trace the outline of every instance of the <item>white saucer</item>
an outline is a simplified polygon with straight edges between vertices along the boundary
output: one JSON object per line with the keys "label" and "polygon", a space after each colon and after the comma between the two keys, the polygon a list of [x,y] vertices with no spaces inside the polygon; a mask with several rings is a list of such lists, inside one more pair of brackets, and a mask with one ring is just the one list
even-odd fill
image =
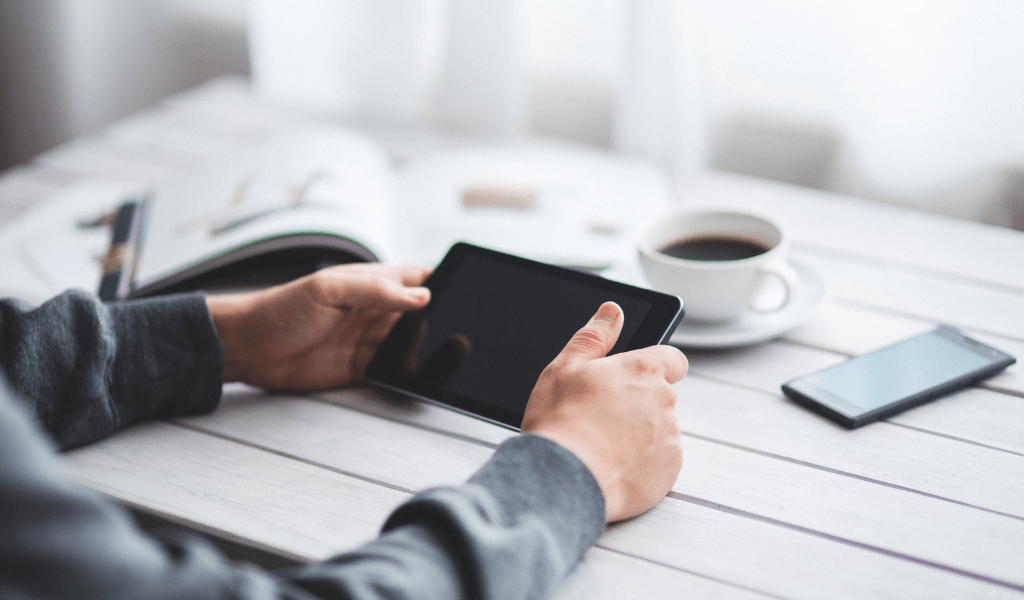
{"label": "white saucer", "polygon": [[669,340],[671,345],[687,348],[723,348],[748,345],[770,340],[811,319],[822,305],[827,295],[826,286],[818,273],[810,267],[792,259],[791,264],[799,276],[801,285],[787,306],[777,311],[764,313],[750,312],[732,321],[727,322],[708,323],[688,320],[685,316]]}

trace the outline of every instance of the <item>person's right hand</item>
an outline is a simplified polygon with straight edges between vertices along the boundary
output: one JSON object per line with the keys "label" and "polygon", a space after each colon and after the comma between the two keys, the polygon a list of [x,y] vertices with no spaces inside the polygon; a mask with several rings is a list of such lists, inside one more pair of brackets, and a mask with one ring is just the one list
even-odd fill
{"label": "person's right hand", "polygon": [[679,473],[683,461],[680,430],[675,411],[676,393],[671,384],[681,380],[688,370],[688,361],[679,349],[663,345],[607,356],[621,332],[624,316],[620,307],[612,302],[606,302],[542,373],[529,399],[521,431],[542,435],[569,449],[583,461],[594,475],[604,495],[607,522],[619,521],[642,513],[654,506],[667,494]]}

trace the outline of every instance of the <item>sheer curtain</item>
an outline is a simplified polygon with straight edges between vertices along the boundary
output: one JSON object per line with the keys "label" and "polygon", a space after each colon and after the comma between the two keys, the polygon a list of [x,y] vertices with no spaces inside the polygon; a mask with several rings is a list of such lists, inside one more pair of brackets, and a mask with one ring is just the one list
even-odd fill
{"label": "sheer curtain", "polygon": [[532,133],[550,135],[650,158],[683,177],[715,168],[864,196],[964,217],[1024,226],[1019,206],[1024,192],[1024,85],[1024,4],[1007,0],[781,0],[769,3],[749,0],[250,0],[249,27],[255,86],[269,96],[365,119],[402,122],[507,139]]}
{"label": "sheer curtain", "polygon": [[451,0],[6,0],[0,6],[0,165],[11,165],[63,140],[88,133],[165,95],[224,71],[246,72],[248,34],[255,88],[269,96],[357,118],[509,139],[534,133],[646,157],[684,176],[716,168],[1024,228],[1024,4],[1015,0]]}
{"label": "sheer curtain", "polygon": [[696,57],[697,3],[687,0],[416,0],[251,0],[249,26],[254,86],[268,97],[361,119],[405,123],[507,139],[540,133],[643,156],[685,173],[704,165],[703,115],[699,111],[699,88],[693,76],[700,64]]}

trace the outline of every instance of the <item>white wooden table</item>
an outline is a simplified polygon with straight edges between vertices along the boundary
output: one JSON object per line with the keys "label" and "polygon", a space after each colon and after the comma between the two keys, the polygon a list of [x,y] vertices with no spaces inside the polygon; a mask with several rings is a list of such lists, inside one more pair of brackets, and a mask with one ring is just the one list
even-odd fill
{"label": "white wooden table", "polygon": [[[686,463],[669,497],[644,516],[609,528],[559,593],[561,598],[1024,598],[1024,369],[1018,364],[985,383],[879,423],[850,432],[790,402],[778,390],[782,382],[946,323],[1024,359],[1024,234],[804,189],[727,176],[711,176],[682,185],[683,202],[720,202],[751,207],[776,216],[793,230],[795,257],[819,270],[832,294],[817,318],[774,341],[741,349],[688,352],[692,371],[677,387]],[[147,424],[65,457],[75,478],[154,519],[206,532],[238,555],[269,564],[316,561],[372,538],[391,509],[424,487],[462,482],[512,433],[452,412],[362,388],[306,395],[269,395],[240,386],[228,386],[221,408],[211,416]],[[61,146],[0,177],[0,219],[10,223],[39,199],[90,176],[153,181],[315,118],[267,105],[252,97],[244,81],[225,79],[172,98],[93,137]],[[19,266],[10,247],[0,249],[0,283],[17,280],[28,296],[57,293],[60,281],[33,281],[32,267]]]}

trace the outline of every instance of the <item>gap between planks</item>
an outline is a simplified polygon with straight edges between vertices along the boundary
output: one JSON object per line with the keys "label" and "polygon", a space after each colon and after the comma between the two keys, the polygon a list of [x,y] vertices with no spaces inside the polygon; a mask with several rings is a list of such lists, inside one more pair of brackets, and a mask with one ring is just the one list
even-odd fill
{"label": "gap between planks", "polygon": [[1024,592],[1024,585],[1016,584],[974,572],[894,551],[878,546],[857,541],[765,516],[687,495],[669,491],[668,497],[677,501],[685,502],[706,508],[784,528],[831,541],[925,566],[1018,591]]}
{"label": "gap between planks", "polygon": [[[261,449],[271,449],[271,451],[281,452],[279,448],[274,447],[265,445],[261,443],[257,443],[244,440],[239,440],[233,437],[231,438],[236,440],[242,443],[255,443],[254,447],[257,447]],[[287,455],[291,458],[297,456],[292,452],[288,452]],[[964,505],[964,503],[960,503],[969,508],[973,508],[968,505]],[[834,533],[824,533],[827,535],[834,535]],[[860,480],[867,480],[869,479],[861,477]],[[345,410],[339,406],[338,410]],[[314,464],[323,464],[318,461]],[[895,488],[898,486],[889,486]],[[840,472],[837,474],[845,474]],[[439,434],[434,433],[435,436]],[[943,498],[938,500],[944,500]],[[867,546],[871,546],[869,543]],[[771,518],[770,516],[766,518]],[[307,460],[309,459],[304,459]],[[1001,516],[1003,515],[998,515]],[[801,525],[796,525],[799,526]]]}

